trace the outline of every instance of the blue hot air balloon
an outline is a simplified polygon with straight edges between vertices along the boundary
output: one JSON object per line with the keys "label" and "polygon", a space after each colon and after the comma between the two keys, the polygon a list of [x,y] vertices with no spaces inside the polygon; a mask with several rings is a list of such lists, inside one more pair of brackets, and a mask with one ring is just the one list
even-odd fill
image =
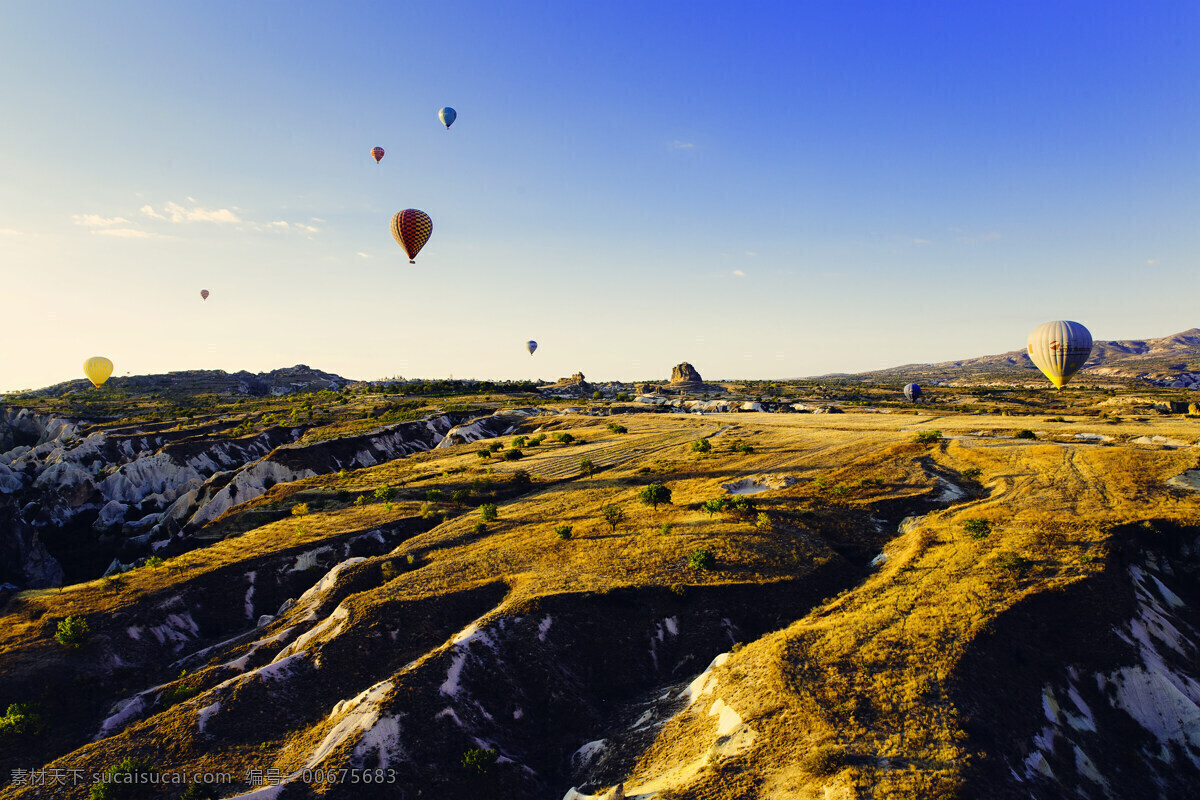
{"label": "blue hot air balloon", "polygon": [[456,119],[457,115],[456,111],[450,107],[444,107],[438,112],[438,116],[443,125],[448,129],[453,124]]}
{"label": "blue hot air balloon", "polygon": [[911,383],[904,386],[903,392],[907,400],[911,402],[917,402],[923,393],[919,384]]}

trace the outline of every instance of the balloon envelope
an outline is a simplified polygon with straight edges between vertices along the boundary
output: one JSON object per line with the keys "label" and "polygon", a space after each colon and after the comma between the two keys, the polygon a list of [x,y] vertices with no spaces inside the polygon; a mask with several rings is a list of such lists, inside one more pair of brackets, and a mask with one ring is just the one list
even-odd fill
{"label": "balloon envelope", "polygon": [[1082,324],[1072,321],[1059,320],[1044,323],[1033,330],[1027,341],[1027,352],[1033,362],[1057,388],[1061,389],[1086,362],[1092,350],[1092,338],[1090,332]]}
{"label": "balloon envelope", "polygon": [[106,382],[113,372],[113,364],[108,358],[97,356],[88,358],[83,365],[83,370],[86,377],[98,388]]}
{"label": "balloon envelope", "polygon": [[207,300],[210,294],[209,290],[205,289],[202,289],[200,293],[201,296],[203,300]]}
{"label": "balloon envelope", "polygon": [[913,382],[904,387],[903,392],[907,400],[911,402],[916,402],[921,397],[922,393],[921,387]]}
{"label": "balloon envelope", "polygon": [[377,163],[380,162],[385,153],[384,148],[376,146],[372,149],[371,154],[373,156]]}
{"label": "balloon envelope", "polygon": [[431,236],[432,228],[432,222],[430,217],[422,211],[415,209],[406,209],[395,214],[391,222],[391,231],[394,239],[405,251],[410,259],[410,263],[415,263],[416,256]]}
{"label": "balloon envelope", "polygon": [[536,341],[531,340],[526,343],[526,347],[530,355],[533,355],[538,346]]}
{"label": "balloon envelope", "polygon": [[443,125],[448,129],[454,122],[457,116],[456,111],[450,107],[444,107],[438,111],[438,116]]}

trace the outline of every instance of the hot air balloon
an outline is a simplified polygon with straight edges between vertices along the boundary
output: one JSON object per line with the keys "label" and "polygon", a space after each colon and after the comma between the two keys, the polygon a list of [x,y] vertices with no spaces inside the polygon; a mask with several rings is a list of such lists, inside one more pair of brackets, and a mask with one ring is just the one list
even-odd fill
{"label": "hot air balloon", "polygon": [[430,237],[432,230],[432,220],[428,215],[418,209],[406,209],[395,214],[391,222],[391,231],[394,239],[405,251],[410,259],[410,263],[415,263],[415,258]]}
{"label": "hot air balloon", "polygon": [[450,107],[444,107],[438,111],[438,117],[447,130],[453,124],[456,119],[457,115],[456,111]]}
{"label": "hot air balloon", "polygon": [[371,151],[371,155],[373,156],[377,163],[381,161],[385,154],[384,148],[376,146]]}
{"label": "hot air balloon", "polygon": [[113,363],[107,358],[99,356],[95,356],[87,359],[83,365],[83,371],[85,375],[93,384],[97,388],[103,385],[113,372]]}
{"label": "hot air balloon", "polygon": [[1079,322],[1059,320],[1044,323],[1033,330],[1027,341],[1027,352],[1033,362],[1057,388],[1061,389],[1086,362],[1090,355],[1092,347],[1091,333]]}
{"label": "hot air balloon", "polygon": [[903,391],[904,395],[909,402],[916,402],[921,397],[922,393],[921,387],[917,384],[911,383],[904,386]]}
{"label": "hot air balloon", "polygon": [[209,290],[203,288],[200,293],[203,300],[207,300],[210,294]]}
{"label": "hot air balloon", "polygon": [[536,341],[531,340],[526,343],[526,347],[530,355],[532,356],[536,350],[538,346]]}

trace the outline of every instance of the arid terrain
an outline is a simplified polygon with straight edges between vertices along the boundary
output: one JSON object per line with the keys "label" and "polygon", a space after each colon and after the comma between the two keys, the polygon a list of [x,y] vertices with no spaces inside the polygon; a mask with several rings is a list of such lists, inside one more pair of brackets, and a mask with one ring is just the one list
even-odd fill
{"label": "arid terrain", "polygon": [[[12,544],[49,583],[31,589],[10,565],[0,635],[0,797],[513,798],[1187,798],[1200,783],[1200,420],[1188,414],[1187,393],[1137,388],[1063,391],[929,390],[928,404],[905,404],[895,388],[815,384],[727,387],[764,411],[695,414],[607,398],[570,404],[519,392],[400,399],[375,387],[239,401],[181,400],[123,397],[118,417],[103,418],[116,400],[29,398],[6,401],[5,513]],[[155,773],[163,781],[209,773],[201,783],[93,784],[108,769]],[[66,574],[55,584],[48,558],[33,559],[34,539]]]}

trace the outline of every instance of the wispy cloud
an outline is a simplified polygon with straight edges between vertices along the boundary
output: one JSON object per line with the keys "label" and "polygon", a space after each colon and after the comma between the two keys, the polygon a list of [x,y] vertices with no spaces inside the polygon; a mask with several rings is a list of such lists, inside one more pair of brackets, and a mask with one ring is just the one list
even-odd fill
{"label": "wispy cloud", "polygon": [[107,227],[122,224],[129,224],[129,220],[122,217],[118,217],[106,218],[100,215],[94,214],[76,214],[72,216],[73,224],[89,227]]}
{"label": "wispy cloud", "polygon": [[[199,222],[238,223],[242,221],[233,211],[227,208],[217,209],[206,209],[196,206],[188,208],[173,202],[168,202],[165,207],[166,213],[172,222],[176,223],[185,222]],[[188,198],[190,202],[195,202],[193,198]]]}
{"label": "wispy cloud", "polygon": [[155,219],[164,220],[167,218],[160,214],[153,209],[153,207],[147,204],[140,209],[140,213]]}
{"label": "wispy cloud", "polygon": [[692,149],[695,147],[695,143],[678,140],[674,140],[669,143],[668,147],[671,149]]}
{"label": "wispy cloud", "polygon": [[757,252],[753,251],[747,251],[746,250],[745,255],[749,257],[755,257],[758,255]]}
{"label": "wispy cloud", "polygon": [[157,235],[144,231],[131,228],[108,228],[92,231],[93,234],[125,238],[153,238]]}
{"label": "wispy cloud", "polygon": [[745,273],[741,270],[740,269],[736,269],[732,271],[733,276],[744,277]]}
{"label": "wispy cloud", "polygon": [[22,235],[22,232],[15,229],[7,228],[0,228],[0,236],[17,236]]}
{"label": "wispy cloud", "polygon": [[364,252],[361,252],[361,251],[356,253],[356,255],[362,258],[366,259],[370,258],[370,255]]}
{"label": "wispy cloud", "polygon": [[931,240],[926,239],[922,238],[914,238],[910,240],[911,244],[918,245],[928,244],[932,243]]}

